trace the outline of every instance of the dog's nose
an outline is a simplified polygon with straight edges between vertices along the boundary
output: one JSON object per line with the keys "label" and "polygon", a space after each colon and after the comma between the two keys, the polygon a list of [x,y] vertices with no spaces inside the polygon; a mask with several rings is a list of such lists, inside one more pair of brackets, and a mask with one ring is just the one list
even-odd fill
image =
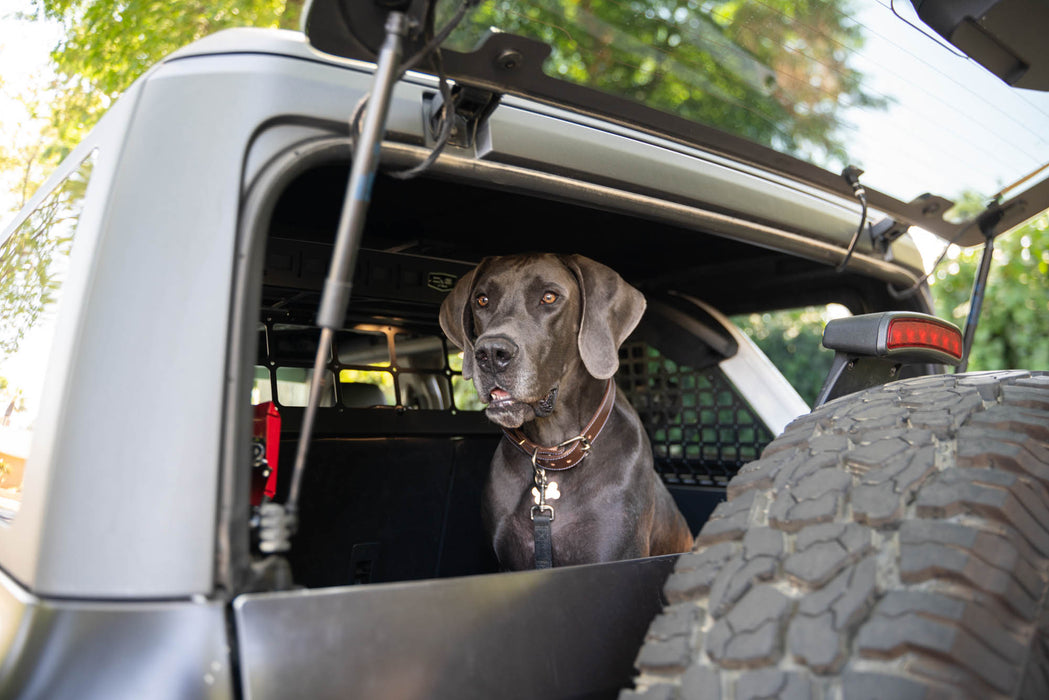
{"label": "dog's nose", "polygon": [[506,370],[518,352],[518,346],[511,340],[503,336],[495,336],[488,338],[482,339],[476,344],[475,358],[479,367],[483,370],[494,373],[499,373]]}

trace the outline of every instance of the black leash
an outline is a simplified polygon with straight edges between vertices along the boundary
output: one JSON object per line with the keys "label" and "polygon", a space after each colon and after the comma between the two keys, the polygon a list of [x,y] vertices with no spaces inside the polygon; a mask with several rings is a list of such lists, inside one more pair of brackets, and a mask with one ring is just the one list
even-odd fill
{"label": "black leash", "polygon": [[535,558],[535,569],[547,569],[552,568],[552,535],[551,531],[552,515],[545,512],[533,515]]}
{"label": "black leash", "polygon": [[532,490],[533,496],[536,503],[531,509],[531,517],[533,524],[533,534],[536,569],[552,569],[552,522],[554,518],[554,508],[546,502],[548,496],[553,500],[559,497],[556,482],[548,482],[546,475],[546,470],[539,466],[536,460],[538,449],[533,457],[534,476],[535,486]]}

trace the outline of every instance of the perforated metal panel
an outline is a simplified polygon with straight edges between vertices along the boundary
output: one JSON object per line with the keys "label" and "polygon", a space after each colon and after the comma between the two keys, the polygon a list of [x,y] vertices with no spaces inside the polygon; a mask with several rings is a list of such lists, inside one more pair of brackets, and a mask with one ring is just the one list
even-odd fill
{"label": "perforated metal panel", "polygon": [[666,483],[692,485],[723,485],[745,464],[756,459],[773,436],[717,366],[700,370],[678,365],[642,341],[629,341],[620,348],[620,369],[616,379],[640,415],[652,443],[656,468]]}

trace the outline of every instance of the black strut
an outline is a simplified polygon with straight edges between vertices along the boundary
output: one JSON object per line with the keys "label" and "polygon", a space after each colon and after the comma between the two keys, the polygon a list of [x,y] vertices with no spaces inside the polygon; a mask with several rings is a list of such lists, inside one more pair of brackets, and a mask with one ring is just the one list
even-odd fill
{"label": "black strut", "polygon": [[966,372],[970,357],[970,353],[983,303],[994,250],[994,225],[986,225],[981,219],[980,227],[985,236],[985,245],[970,296],[970,306],[964,330],[963,343],[963,359],[956,369],[956,373]]}
{"label": "black strut", "polygon": [[284,552],[290,548],[290,539],[297,527],[297,510],[301,483],[318,407],[328,380],[327,366],[334,333],[343,323],[350,296],[353,275],[374,180],[392,92],[399,75],[404,39],[408,32],[409,20],[403,12],[391,11],[385,23],[385,38],[377,56],[373,88],[353,155],[351,171],[336,236],[329,272],[324,285],[317,321],[321,331],[311,379],[308,403],[305,409],[292,474],[289,495],[282,509],[278,504],[268,504],[269,512],[263,513],[264,528],[260,535],[260,550],[266,553]]}

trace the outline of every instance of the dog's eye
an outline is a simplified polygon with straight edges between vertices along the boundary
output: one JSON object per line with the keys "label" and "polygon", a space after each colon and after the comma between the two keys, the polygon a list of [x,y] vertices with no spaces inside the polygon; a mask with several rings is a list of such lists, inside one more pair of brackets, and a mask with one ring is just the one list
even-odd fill
{"label": "dog's eye", "polygon": [[476,297],[476,302],[479,307],[483,307],[487,306],[489,302],[489,298],[485,294],[481,294]]}
{"label": "dog's eye", "polygon": [[553,292],[548,291],[541,297],[541,304],[552,304],[558,300],[558,295]]}

